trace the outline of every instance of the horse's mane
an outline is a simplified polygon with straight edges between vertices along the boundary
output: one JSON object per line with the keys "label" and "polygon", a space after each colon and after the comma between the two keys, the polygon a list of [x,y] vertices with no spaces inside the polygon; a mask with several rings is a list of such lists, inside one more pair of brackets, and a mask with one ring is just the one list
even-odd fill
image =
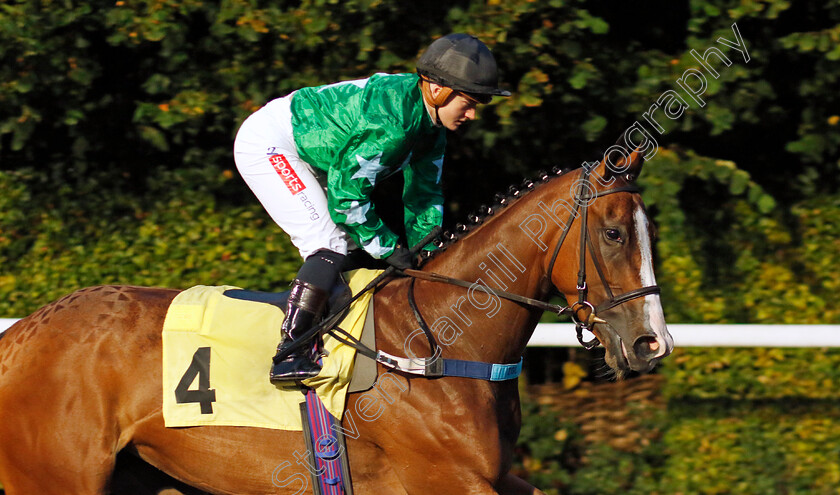
{"label": "horse's mane", "polygon": [[434,243],[437,249],[433,251],[423,251],[423,263],[435,258],[445,251],[453,244],[466,237],[477,227],[484,223],[487,218],[526,196],[530,192],[536,189],[538,185],[551,181],[566,174],[575,169],[569,168],[563,168],[558,166],[553,168],[551,172],[539,171],[535,179],[524,179],[520,185],[510,185],[504,193],[495,193],[491,206],[483,205],[479,206],[478,210],[467,215],[468,224],[460,223],[455,224],[454,231],[444,231]]}

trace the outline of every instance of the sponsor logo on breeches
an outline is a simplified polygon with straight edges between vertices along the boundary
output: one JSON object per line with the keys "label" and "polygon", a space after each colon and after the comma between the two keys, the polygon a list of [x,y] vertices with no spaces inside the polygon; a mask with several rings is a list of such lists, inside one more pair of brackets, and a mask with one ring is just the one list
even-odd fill
{"label": "sponsor logo on breeches", "polygon": [[270,162],[285,184],[293,196],[306,189],[305,186],[299,178],[284,155],[280,154],[276,154],[269,157]]}
{"label": "sponsor logo on breeches", "polygon": [[275,170],[279,175],[290,192],[293,196],[297,196],[309,213],[310,220],[316,220],[320,217],[315,208],[314,204],[308,199],[306,195],[302,193],[306,188],[284,155],[279,154],[269,156],[269,160]]}

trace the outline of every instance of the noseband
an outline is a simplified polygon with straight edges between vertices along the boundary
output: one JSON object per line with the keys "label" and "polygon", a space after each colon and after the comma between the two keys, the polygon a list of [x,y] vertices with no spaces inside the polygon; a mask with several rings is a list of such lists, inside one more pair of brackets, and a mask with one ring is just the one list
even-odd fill
{"label": "noseband", "polygon": [[[605,311],[631,300],[648,295],[660,293],[660,288],[656,285],[642,287],[616,296],[612,292],[596,255],[594,245],[588,233],[588,206],[598,198],[616,193],[625,192],[640,194],[639,188],[634,185],[626,185],[588,194],[589,176],[590,171],[585,166],[582,170],[580,186],[576,192],[575,201],[575,209],[570,216],[565,228],[553,252],[547,272],[549,281],[561,247],[566,237],[571,230],[575,218],[580,214],[581,222],[579,268],[577,281],[578,301],[571,305],[569,313],[576,327],[577,339],[585,349],[592,349],[600,343],[596,337],[587,342],[583,338],[583,330],[591,330],[592,325],[597,322],[607,323],[596,316],[598,312]],[[588,299],[588,289],[586,279],[586,257],[587,247],[591,255],[594,265],[607,294],[608,299],[596,307]]]}

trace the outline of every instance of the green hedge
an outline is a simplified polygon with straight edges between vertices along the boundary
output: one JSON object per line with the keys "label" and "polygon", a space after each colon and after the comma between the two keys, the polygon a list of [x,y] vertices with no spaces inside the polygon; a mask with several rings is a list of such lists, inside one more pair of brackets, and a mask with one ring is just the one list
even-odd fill
{"label": "green hedge", "polygon": [[299,255],[288,239],[257,204],[219,207],[215,198],[234,177],[232,172],[210,169],[161,171],[143,196],[127,196],[118,190],[97,190],[80,197],[73,191],[61,192],[54,197],[52,207],[44,208],[37,202],[41,197],[28,194],[26,173],[0,173],[0,187],[9,194],[0,195],[0,210],[14,212],[0,217],[0,263],[4,268],[0,278],[0,315],[18,317],[31,313],[40,306],[82,287],[103,284],[122,284],[184,288],[199,284],[214,285],[229,284],[261,290],[283,290],[299,268]]}
{"label": "green hedge", "polygon": [[737,401],[742,400],[837,400],[840,395],[840,349],[812,348],[795,349],[791,348],[691,348],[676,350],[662,366],[660,372],[667,377],[664,393],[672,400],[688,400],[709,399]]}
{"label": "green hedge", "polygon": [[576,425],[560,420],[556,412],[532,403],[525,405],[518,460],[513,471],[551,495],[668,495],[681,494],[704,495],[835,495],[840,485],[840,407],[836,401],[786,398],[782,400],[670,400],[666,411],[648,417],[645,421],[653,421],[651,443],[636,453],[622,452],[605,445],[586,445]]}

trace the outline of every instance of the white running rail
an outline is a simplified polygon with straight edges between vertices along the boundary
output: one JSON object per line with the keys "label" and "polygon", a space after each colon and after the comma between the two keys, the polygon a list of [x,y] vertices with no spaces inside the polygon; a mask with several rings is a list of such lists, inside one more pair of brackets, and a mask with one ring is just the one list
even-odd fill
{"label": "white running rail", "polygon": [[[840,347],[840,325],[792,325],[736,324],[673,324],[668,326],[677,347]],[[576,339],[574,325],[561,323],[559,324],[539,324],[529,343],[530,347],[574,347],[580,345]],[[0,318],[0,334],[18,320],[17,319]]]}

